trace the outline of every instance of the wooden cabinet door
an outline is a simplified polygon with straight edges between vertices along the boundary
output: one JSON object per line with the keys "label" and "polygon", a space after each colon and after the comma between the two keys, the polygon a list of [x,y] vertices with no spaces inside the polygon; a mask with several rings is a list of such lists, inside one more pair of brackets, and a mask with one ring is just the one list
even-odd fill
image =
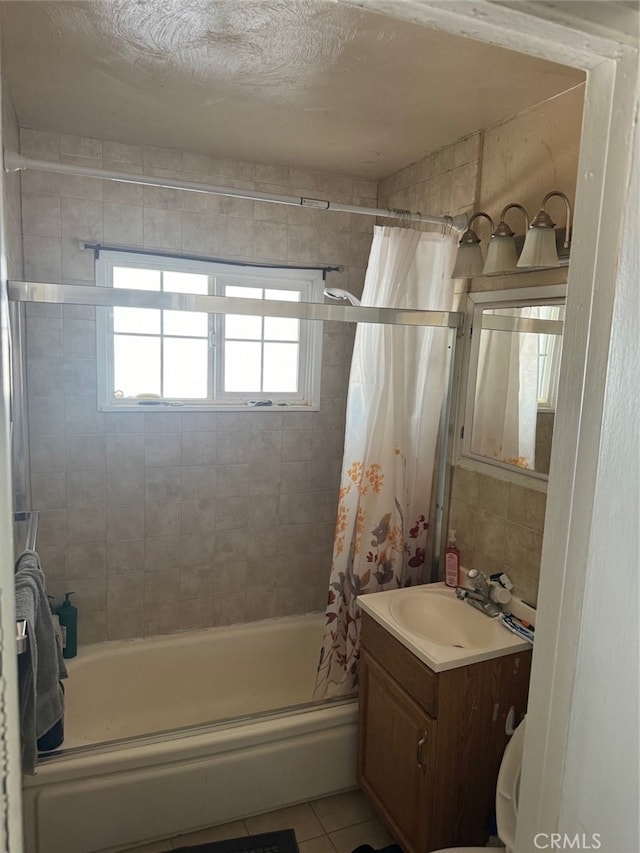
{"label": "wooden cabinet door", "polygon": [[437,723],[364,651],[361,659],[360,682],[360,725],[358,767],[359,782],[385,819],[399,842],[407,853],[426,853],[430,844],[430,818],[433,806],[435,754]]}

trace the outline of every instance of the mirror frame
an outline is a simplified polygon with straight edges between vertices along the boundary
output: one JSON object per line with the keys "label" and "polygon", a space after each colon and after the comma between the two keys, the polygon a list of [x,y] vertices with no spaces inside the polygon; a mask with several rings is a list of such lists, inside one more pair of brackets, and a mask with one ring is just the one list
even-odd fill
{"label": "mirror frame", "polygon": [[554,284],[490,291],[475,291],[466,294],[467,300],[464,335],[465,341],[459,398],[458,415],[456,422],[456,443],[455,464],[497,477],[519,483],[545,492],[549,474],[526,469],[474,453],[471,449],[472,426],[474,410],[482,312],[490,308],[521,307],[552,302],[564,303],[566,299],[566,284]]}

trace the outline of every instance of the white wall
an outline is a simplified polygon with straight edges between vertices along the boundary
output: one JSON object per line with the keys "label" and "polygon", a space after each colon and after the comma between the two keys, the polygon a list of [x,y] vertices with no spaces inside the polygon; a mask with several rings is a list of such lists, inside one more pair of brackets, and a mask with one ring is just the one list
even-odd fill
{"label": "white wall", "polygon": [[638,335],[640,308],[637,285],[640,256],[637,227],[640,220],[640,136],[636,125],[635,155],[614,316],[592,528],[584,577],[585,591],[560,810],[559,830],[573,835],[576,831],[601,834],[604,853],[640,850],[638,807],[640,799],[639,768],[639,613],[640,591],[638,556],[640,552],[640,430],[638,416],[640,409],[640,345]]}

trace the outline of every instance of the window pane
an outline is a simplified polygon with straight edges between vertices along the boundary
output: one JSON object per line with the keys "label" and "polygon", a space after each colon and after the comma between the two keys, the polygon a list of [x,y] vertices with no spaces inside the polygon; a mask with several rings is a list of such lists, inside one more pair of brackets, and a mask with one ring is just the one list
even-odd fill
{"label": "window pane", "polygon": [[156,334],[160,334],[160,311],[155,309],[145,309],[114,307],[113,312],[114,331],[122,333]]}
{"label": "window pane", "polygon": [[208,276],[200,274],[165,271],[163,274],[163,290],[173,292],[202,294],[207,295],[209,291],[208,282]]}
{"label": "window pane", "polygon": [[280,341],[298,341],[299,337],[299,320],[291,318],[281,318],[265,317],[264,339]]}
{"label": "window pane", "polygon": [[148,393],[161,394],[160,379],[160,338],[114,335],[114,391],[121,391],[125,397],[134,397],[139,394]]}
{"label": "window pane", "polygon": [[224,384],[224,392],[259,392],[261,388],[261,343],[230,341],[225,343]]}
{"label": "window pane", "polygon": [[119,267],[114,267],[113,272],[113,287],[147,290],[160,290],[160,274],[159,270]]}
{"label": "window pane", "polygon": [[295,301],[299,302],[301,300],[301,296],[300,292],[296,290],[274,289],[265,289],[265,298],[270,299],[284,301]]}
{"label": "window pane", "polygon": [[225,296],[256,299],[263,299],[263,292],[262,288],[248,287],[225,285]]}
{"label": "window pane", "polygon": [[208,337],[208,314],[199,312],[175,311],[164,310],[163,315],[163,332],[167,335],[173,335],[193,337]]}
{"label": "window pane", "polygon": [[229,314],[224,317],[224,333],[226,339],[261,340],[262,336],[262,317]]}
{"label": "window pane", "polygon": [[264,368],[263,391],[268,393],[273,392],[295,392],[298,388],[298,345],[286,343],[264,343]]}
{"label": "window pane", "polygon": [[208,342],[204,340],[165,338],[164,343],[164,397],[173,398],[192,398],[205,399],[208,395],[207,373],[208,369]]}

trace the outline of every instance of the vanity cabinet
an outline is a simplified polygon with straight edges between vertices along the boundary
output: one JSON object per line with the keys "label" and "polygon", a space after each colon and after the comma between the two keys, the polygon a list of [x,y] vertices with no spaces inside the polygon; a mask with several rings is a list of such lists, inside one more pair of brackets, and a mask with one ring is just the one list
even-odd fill
{"label": "vanity cabinet", "polygon": [[366,613],[362,613],[358,763],[358,781],[396,841],[403,847],[405,853],[423,853],[443,847],[466,845],[485,846],[489,833],[489,820],[495,809],[495,791],[498,771],[506,743],[505,724],[509,709],[514,706],[518,723],[526,711],[531,659],[530,650],[435,673]]}

